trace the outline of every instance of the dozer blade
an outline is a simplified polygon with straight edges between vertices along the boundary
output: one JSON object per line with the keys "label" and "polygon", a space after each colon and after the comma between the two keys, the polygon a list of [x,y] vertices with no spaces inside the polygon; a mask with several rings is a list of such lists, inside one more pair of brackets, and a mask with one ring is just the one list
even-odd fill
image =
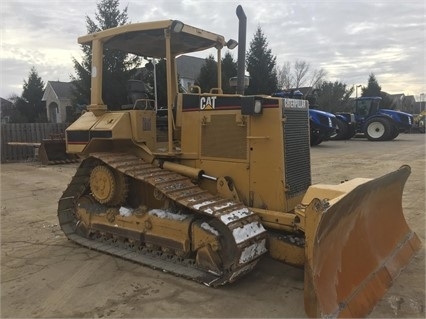
{"label": "dozer blade", "polygon": [[[310,187],[306,197],[312,199],[305,212],[306,259],[305,268],[305,311],[311,317],[366,317],[382,297],[403,268],[407,265],[421,245],[419,238],[408,226],[404,217],[402,207],[402,194],[405,183],[410,173],[410,166],[403,166],[398,170],[377,179],[355,179],[334,187],[323,185]],[[315,198],[316,193],[323,195]],[[327,193],[334,195],[327,198]]]}
{"label": "dozer blade", "polygon": [[66,144],[64,139],[44,139],[41,143],[39,150],[39,159],[43,165],[71,163],[78,162],[78,157],[74,154],[67,154],[66,149]]}

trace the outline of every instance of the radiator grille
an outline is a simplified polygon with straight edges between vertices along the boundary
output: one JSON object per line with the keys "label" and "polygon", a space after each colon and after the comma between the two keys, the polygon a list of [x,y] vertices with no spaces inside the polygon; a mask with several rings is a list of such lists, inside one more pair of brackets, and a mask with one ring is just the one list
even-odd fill
{"label": "radiator grille", "polygon": [[205,157],[216,157],[238,159],[247,159],[247,142],[246,138],[247,134],[247,127],[245,126],[238,125],[235,114],[222,115],[211,115],[211,121],[202,126],[201,141],[201,155]]}
{"label": "radiator grille", "polygon": [[306,191],[311,184],[310,146],[309,145],[309,129],[308,125],[309,121],[307,109],[297,108],[283,108],[283,112],[286,119],[283,123],[284,138],[285,174],[286,185],[288,190],[287,195],[291,197]]}

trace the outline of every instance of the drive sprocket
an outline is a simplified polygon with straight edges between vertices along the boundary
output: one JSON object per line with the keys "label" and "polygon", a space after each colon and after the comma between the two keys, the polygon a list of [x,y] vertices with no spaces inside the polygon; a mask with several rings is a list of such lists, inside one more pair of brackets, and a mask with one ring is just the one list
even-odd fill
{"label": "drive sprocket", "polygon": [[108,167],[104,165],[99,165],[94,167],[90,175],[90,188],[93,196],[99,203],[113,206],[118,205],[124,202],[127,196],[128,190],[128,184],[125,175],[119,172],[113,171]]}

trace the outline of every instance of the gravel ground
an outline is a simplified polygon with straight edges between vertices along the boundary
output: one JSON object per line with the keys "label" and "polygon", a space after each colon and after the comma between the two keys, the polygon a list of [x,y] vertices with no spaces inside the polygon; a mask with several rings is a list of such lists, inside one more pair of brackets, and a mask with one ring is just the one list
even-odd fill
{"label": "gravel ground", "polygon": [[[57,202],[75,170],[76,165],[42,166],[36,162],[1,164],[1,318],[48,317],[124,317],[128,318],[213,317],[253,318],[280,317],[305,317],[303,302],[303,271],[280,263],[268,258],[261,260],[257,269],[237,283],[217,289],[210,288],[129,262],[80,247],[67,240],[59,228],[56,216]],[[399,277],[369,316],[377,318],[424,318],[425,292],[425,134],[402,134],[395,141],[374,143],[363,139],[355,139],[348,141],[329,141],[311,149],[312,175],[313,183],[325,183],[332,184],[356,177],[378,177],[406,164],[411,165],[412,173],[406,185],[403,197],[404,212],[409,225],[419,236],[423,244],[422,249]]]}

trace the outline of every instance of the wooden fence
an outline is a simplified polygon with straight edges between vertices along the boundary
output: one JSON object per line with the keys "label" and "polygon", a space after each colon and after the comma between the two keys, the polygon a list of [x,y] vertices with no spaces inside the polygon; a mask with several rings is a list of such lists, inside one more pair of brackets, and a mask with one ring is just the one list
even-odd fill
{"label": "wooden fence", "polygon": [[34,159],[35,147],[30,145],[26,146],[22,145],[8,145],[9,142],[40,143],[44,139],[52,138],[51,135],[64,134],[65,130],[69,124],[63,123],[18,123],[14,124],[1,124],[1,163],[13,162]]}

